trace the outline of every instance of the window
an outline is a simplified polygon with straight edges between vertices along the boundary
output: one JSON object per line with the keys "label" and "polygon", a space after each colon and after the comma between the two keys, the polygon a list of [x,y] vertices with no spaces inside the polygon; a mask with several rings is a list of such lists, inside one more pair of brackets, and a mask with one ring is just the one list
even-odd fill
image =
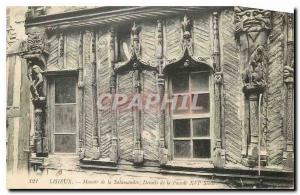
{"label": "window", "polygon": [[76,102],[76,81],[75,77],[58,77],[54,79],[51,83],[52,94],[52,99],[50,100],[52,103],[51,107],[54,115],[52,123],[52,135],[53,140],[52,143],[53,149],[51,150],[55,153],[76,153],[76,135],[77,131]]}
{"label": "window", "polygon": [[209,72],[205,71],[201,71],[199,72],[184,72],[172,75],[171,80],[171,85],[172,89],[171,94],[173,99],[172,120],[172,134],[173,156],[174,159],[207,159],[211,157],[211,145],[210,122],[210,113]]}

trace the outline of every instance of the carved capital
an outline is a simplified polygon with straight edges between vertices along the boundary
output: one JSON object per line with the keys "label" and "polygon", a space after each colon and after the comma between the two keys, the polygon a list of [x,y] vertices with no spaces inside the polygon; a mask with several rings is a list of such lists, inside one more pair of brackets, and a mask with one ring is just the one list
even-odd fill
{"label": "carved capital", "polygon": [[223,72],[216,72],[214,76],[214,80],[215,84],[222,84],[223,80]]}
{"label": "carved capital", "polygon": [[267,31],[271,29],[271,11],[259,9],[242,7],[234,7],[235,19],[235,30],[237,35],[241,33],[258,32],[262,31],[267,30]]}
{"label": "carved capital", "polygon": [[287,83],[293,83],[294,81],[293,76],[294,78],[294,69],[290,66],[284,66],[283,76],[284,78],[284,82]]}
{"label": "carved capital", "polygon": [[43,68],[46,64],[47,58],[49,54],[49,44],[47,41],[47,37],[45,32],[33,32],[29,33],[27,38],[25,42],[24,42],[22,54],[21,52],[20,56],[28,60],[32,61],[40,66],[43,66]]}

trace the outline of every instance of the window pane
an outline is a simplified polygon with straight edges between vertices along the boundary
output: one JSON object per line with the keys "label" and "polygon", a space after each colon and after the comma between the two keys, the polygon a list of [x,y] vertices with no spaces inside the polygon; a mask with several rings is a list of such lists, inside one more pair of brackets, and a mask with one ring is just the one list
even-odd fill
{"label": "window pane", "polygon": [[55,79],[55,103],[75,103],[76,101],[76,81],[74,77],[66,77],[62,78],[59,78]]}
{"label": "window pane", "polygon": [[[177,95],[175,96],[173,96],[173,102],[175,105],[174,115],[175,114],[182,114],[189,113],[190,107],[189,109],[190,105],[190,100],[189,95]],[[173,106],[172,108],[174,109]],[[177,97],[177,100],[176,98]]]}
{"label": "window pane", "polygon": [[55,108],[55,133],[76,133],[76,105],[70,104],[72,105],[56,105]]}
{"label": "window pane", "polygon": [[195,113],[208,113],[210,109],[209,94],[193,94],[192,97],[192,112]]}
{"label": "window pane", "polygon": [[209,80],[208,73],[206,72],[202,72],[200,73],[191,73],[191,90],[194,91],[208,91],[209,89]]}
{"label": "window pane", "polygon": [[191,157],[191,153],[190,151],[191,147],[190,145],[190,141],[180,141],[182,140],[178,141],[177,140],[175,141],[174,142],[174,158],[189,158]]}
{"label": "window pane", "polygon": [[190,119],[180,119],[179,120],[175,120],[173,121],[174,129],[173,127],[174,131],[174,136],[175,138],[182,137],[190,137]]}
{"label": "window pane", "polygon": [[210,140],[193,140],[193,157],[196,158],[210,158]]}
{"label": "window pane", "polygon": [[189,91],[189,77],[187,73],[181,73],[183,74],[174,75],[173,79],[172,80],[172,84],[173,94],[178,93],[184,93]]}
{"label": "window pane", "polygon": [[200,119],[192,119],[193,127],[193,135],[194,137],[209,136],[209,128],[210,124],[209,122],[209,118],[204,118]]}
{"label": "window pane", "polygon": [[66,153],[75,153],[76,151],[76,135],[55,135],[55,152]]}

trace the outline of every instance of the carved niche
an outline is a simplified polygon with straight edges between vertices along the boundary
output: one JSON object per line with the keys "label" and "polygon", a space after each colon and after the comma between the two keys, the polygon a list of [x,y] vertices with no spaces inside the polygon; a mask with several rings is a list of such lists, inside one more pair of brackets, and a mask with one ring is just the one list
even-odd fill
{"label": "carved niche", "polygon": [[262,114],[261,107],[265,104],[264,99],[264,93],[267,87],[267,83],[265,79],[265,75],[267,62],[267,56],[265,55],[267,47],[267,42],[271,27],[271,11],[251,8],[237,7],[234,8],[235,18],[235,35],[240,48],[240,59],[241,69],[243,70],[242,77],[243,85],[242,89],[244,93],[244,120],[243,130],[244,132],[242,152],[243,158],[243,163],[248,166],[252,167],[257,166],[260,162],[260,165],[266,165],[266,150],[264,140],[265,135],[262,131],[262,126],[261,122]]}

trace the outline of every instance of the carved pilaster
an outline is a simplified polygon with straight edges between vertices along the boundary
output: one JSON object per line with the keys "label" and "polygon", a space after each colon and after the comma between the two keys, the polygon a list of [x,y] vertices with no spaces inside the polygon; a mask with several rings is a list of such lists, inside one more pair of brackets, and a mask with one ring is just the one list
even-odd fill
{"label": "carved pilaster", "polygon": [[[109,50],[111,71],[110,86],[110,91],[112,95],[112,99],[114,99],[116,94],[116,83],[115,64],[115,31],[114,27],[111,27],[110,32],[110,37]],[[111,161],[116,162],[117,162],[118,158],[118,145],[117,130],[117,126],[116,122],[117,120],[117,114],[116,110],[113,110],[112,104],[111,106],[111,111],[112,115],[111,119],[112,135],[111,146],[110,157]]]}
{"label": "carved pilaster", "polygon": [[[92,73],[92,93],[93,103],[94,107],[97,107],[97,69],[96,60],[97,62],[96,55],[96,33],[95,30],[92,34],[91,52],[92,68],[93,72]],[[94,108],[93,109],[93,117],[94,115],[93,121],[94,119],[93,135],[92,148],[93,154],[92,159],[99,159],[101,154],[100,151],[99,143],[98,126],[98,110]]]}
{"label": "carved pilaster", "polygon": [[183,35],[182,44],[182,49],[183,51],[188,50],[189,54],[192,55],[193,55],[193,50],[192,33],[192,23],[190,19],[186,14],[183,19],[182,26]]}
{"label": "carved pilaster", "polygon": [[[133,156],[134,162],[135,164],[139,164],[143,163],[144,153],[141,146],[141,132],[143,131],[142,128],[143,127],[141,123],[141,110],[138,105],[137,107],[133,108],[134,130],[135,136],[134,147]],[[134,82],[135,95],[138,95],[140,98],[141,92],[141,84],[140,73],[141,71],[138,62],[134,62],[133,66]]]}
{"label": "carved pilaster", "polygon": [[215,103],[214,124],[214,140],[215,140],[213,152],[213,158],[214,166],[219,168],[224,167],[225,163],[225,151],[222,147],[222,127],[221,129],[222,123],[222,80],[222,70],[220,62],[220,49],[219,34],[218,19],[219,15],[216,11],[213,14],[213,56],[215,72],[214,79],[214,86],[215,84],[214,91]]}
{"label": "carved pilaster", "polygon": [[[242,80],[243,78],[243,91],[245,95],[245,107],[244,118],[245,124],[243,129],[244,133],[243,142],[246,143],[243,150],[245,161],[249,166],[256,166],[259,160],[264,166],[266,163],[266,153],[265,149],[261,147],[262,140],[264,140],[260,120],[262,116],[261,109],[261,105],[264,104],[262,96],[263,96],[266,89],[265,72],[267,61],[265,54],[269,32],[271,29],[271,12],[269,11],[251,8],[235,7],[234,10],[235,12],[236,38],[240,47],[241,63],[243,71]],[[249,120],[249,123],[245,122]]]}
{"label": "carved pilaster", "polygon": [[283,155],[283,162],[284,168],[290,170],[294,168],[294,33],[293,35],[294,29],[294,19],[292,14],[285,15],[286,27],[286,32],[287,36],[286,43],[286,50],[285,52],[286,56],[284,70],[283,74],[284,78],[284,82],[286,86],[285,95],[285,118],[286,118],[284,126],[285,127],[286,143],[285,149]]}
{"label": "carved pilaster", "polygon": [[34,108],[34,140],[33,153],[38,157],[44,157],[48,155],[48,141],[45,124],[46,124],[46,115],[45,111],[46,107],[46,100],[45,81],[44,72],[48,55],[48,47],[46,34],[42,31],[43,32],[29,32],[28,37],[26,41],[24,50],[20,55],[27,60],[28,70],[28,77],[30,81],[30,90],[33,104]]}
{"label": "carved pilaster", "polygon": [[84,33],[80,32],[80,38],[79,53],[78,58],[79,64],[78,83],[78,99],[79,117],[79,143],[78,154],[80,159],[82,159],[85,157],[84,136],[84,127],[85,129],[84,122],[84,101],[83,97],[84,95],[84,91],[83,68],[83,59],[81,54],[83,54],[83,34]]}
{"label": "carved pilaster", "polygon": [[[160,100],[163,100],[165,92],[165,80],[164,75],[162,69],[163,71],[163,36],[162,21],[158,19],[157,24],[157,48],[156,53],[158,65],[158,89]],[[161,165],[165,165],[167,163],[168,159],[168,150],[166,149],[165,138],[165,110],[163,109],[159,109],[159,120],[160,140],[160,148],[159,157],[160,163]]]}

